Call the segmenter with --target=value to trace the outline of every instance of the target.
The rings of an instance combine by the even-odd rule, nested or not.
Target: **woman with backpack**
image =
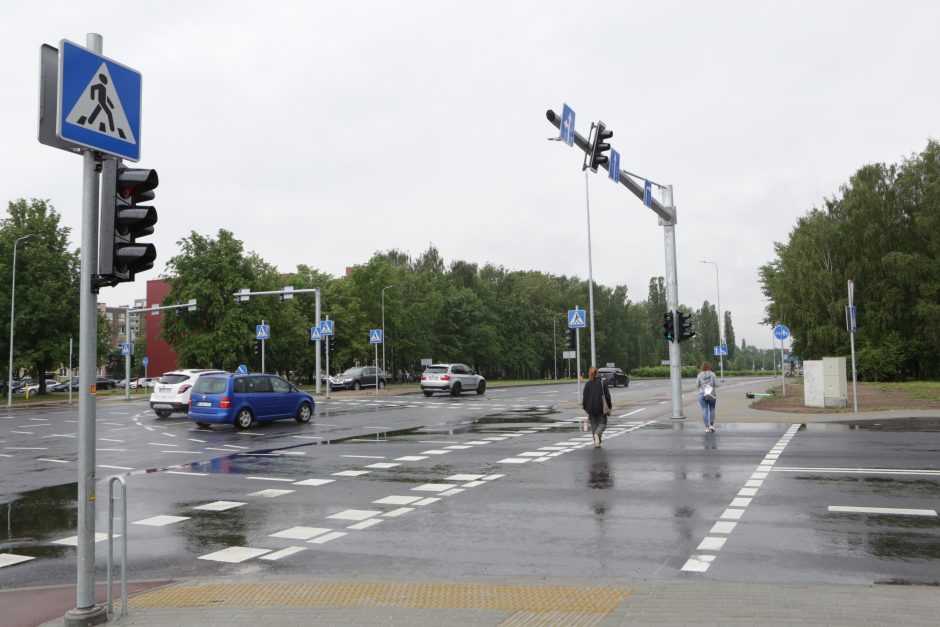
[[[582,407],[589,419],[594,441],[595,448],[601,447],[601,437],[607,425],[607,418],[611,411],[612,404],[610,394],[606,384],[602,378],[597,376],[597,367],[590,367],[588,374],[589,380],[585,383],[582,395]]]
[[[697,377],[697,388],[699,392],[699,399],[703,414],[703,419],[706,433],[714,432],[715,412],[717,397],[716,391],[718,382],[716,377],[709,362],[706,361],[702,363],[700,371]]]

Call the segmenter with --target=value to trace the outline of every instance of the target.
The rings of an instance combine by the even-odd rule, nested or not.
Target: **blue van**
[[[213,424],[231,424],[240,429],[250,428],[252,423],[293,417],[299,423],[310,422],[315,406],[314,398],[308,393],[300,390],[281,376],[265,374],[210,374],[197,379],[191,394],[188,418],[200,426],[207,427]]]

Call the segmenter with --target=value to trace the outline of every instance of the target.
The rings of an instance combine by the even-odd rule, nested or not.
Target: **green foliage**
[[[14,244],[17,239],[32,234],[30,238],[21,240],[16,244],[14,370],[25,369],[40,382],[40,394],[45,392],[44,373],[68,361],[69,339],[74,338],[74,351],[78,352],[79,306],[79,257],[77,252],[68,250],[70,229],[60,225],[61,216],[48,201],[19,199],[8,204],[8,217],[0,221],[0,276],[9,279],[0,290],[0,310],[9,312],[11,301],[11,281]],[[9,352],[8,320],[4,326],[7,331],[0,343],[4,356]]]
[[[770,300],[765,323],[787,323],[797,340],[793,351],[805,360],[849,353],[849,336],[845,328],[844,308],[847,303],[847,280],[855,280],[855,304],[858,308],[858,344],[863,347],[866,363],[865,376],[876,380],[912,377],[940,378],[940,325],[936,324],[940,310],[940,143],[931,140],[924,151],[897,165],[873,164],[862,167],[822,209],[814,209],[798,221],[787,242],[776,244],[776,259],[759,268],[764,295]]]
[[[245,286],[253,291],[272,291],[291,284],[295,289],[318,287],[322,290],[322,317],[329,316],[336,325],[336,351],[330,355],[330,371],[336,372],[355,365],[373,363],[377,351],[368,341],[369,330],[383,327],[383,291],[386,370],[395,375],[400,369],[419,373],[421,359],[464,362],[491,379],[541,379],[567,372],[562,356],[568,309],[588,304],[588,283],[576,278],[456,261],[447,265],[433,246],[414,259],[396,250],[377,253],[365,264],[354,268],[348,276],[334,278],[302,265],[289,275],[280,274],[223,230],[214,239],[194,233],[180,241],[180,253],[169,261],[167,276],[173,283],[165,304],[198,299],[198,311],[163,317],[163,334],[181,356],[182,365],[233,369],[242,362],[259,369],[261,357],[255,354],[254,328],[263,319],[271,324],[272,339],[266,345],[266,369],[292,374],[303,381],[312,379],[316,354],[307,338],[315,318],[314,295],[299,295],[285,303],[272,296],[252,298],[247,304],[236,305],[233,294]],[[650,280],[650,302],[631,303],[626,286],[594,286],[597,363],[612,362],[625,369],[656,364],[669,355],[661,327],[666,298],[663,278]],[[581,372],[587,371],[590,349],[590,331],[581,329]],[[686,364],[697,367],[702,357],[693,353]]]

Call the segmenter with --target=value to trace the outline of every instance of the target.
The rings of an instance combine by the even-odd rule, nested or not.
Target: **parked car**
[[[188,412],[190,399],[193,386],[200,377],[207,374],[225,374],[225,371],[209,369],[184,369],[165,373],[154,386],[150,398],[150,406],[159,418],[167,418],[174,412]]]
[[[597,375],[603,379],[609,386],[617,387],[622,384],[626,387],[629,386],[629,375],[619,368],[613,367],[602,367],[597,369]]]
[[[471,368],[464,364],[434,364],[427,366],[420,379],[420,387],[425,396],[430,397],[435,392],[447,392],[454,396],[456,396],[465,391],[474,391],[478,394],[484,394],[486,385],[484,377],[473,372]]]
[[[316,406],[312,395],[299,389],[282,377],[265,374],[226,374],[200,375],[192,388],[188,418],[201,427],[207,427],[213,424],[231,424],[240,429],[246,429],[256,422],[288,418],[293,418],[300,423],[308,423]]]
[[[147,377],[149,378],[139,378],[131,381],[130,385],[130,389],[143,389],[153,387],[157,379]]]
[[[35,381],[28,381],[19,392],[27,391],[29,396],[35,394],[39,391],[39,382]],[[50,391],[50,387],[58,384],[54,379],[45,379],[46,391]]]
[[[338,389],[350,389],[357,390],[367,387],[376,387],[377,384],[379,389],[383,389],[388,382],[388,375],[380,368],[368,366],[350,368],[340,374],[330,378],[329,383],[331,391]]]

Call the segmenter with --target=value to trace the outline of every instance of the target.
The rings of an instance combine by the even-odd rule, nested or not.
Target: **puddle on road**
[[[57,557],[67,554],[73,548],[59,545],[39,545],[38,542],[74,535],[77,524],[77,483],[66,484],[38,489],[22,493],[18,498],[0,506],[0,552],[10,551],[34,557]]]
[[[867,420],[849,420],[825,423],[833,428],[844,429],[880,431],[940,432],[940,419],[932,418],[909,418],[883,419]],[[817,429],[824,425],[816,424],[812,426]]]

